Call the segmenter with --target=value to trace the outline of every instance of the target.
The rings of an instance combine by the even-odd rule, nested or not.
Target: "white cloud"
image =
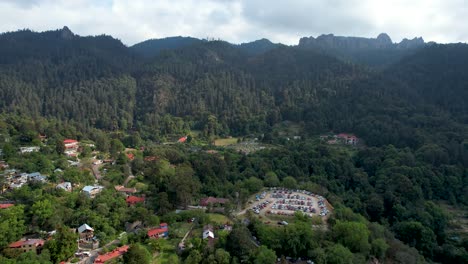
[[[287,1],[253,0],[106,0],[98,1],[86,0],[0,0],[0,31],[4,32],[27,28],[38,31],[57,29],[66,25],[77,34],[84,35],[108,34],[120,39],[126,44],[130,45],[147,39],[179,35],[203,38],[208,37],[219,38],[236,43],[250,41],[264,37],[276,42],[296,44],[301,36],[316,36],[323,33],[332,33],[339,35],[374,37],[383,32],[387,32],[395,42],[405,37],[423,36],[427,40],[433,40],[439,42],[464,42],[468,40],[468,9],[463,0],[396,0],[392,1],[350,0],[291,0]]]

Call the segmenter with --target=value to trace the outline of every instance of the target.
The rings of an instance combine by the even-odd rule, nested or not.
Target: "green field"
[[[154,258],[152,262],[154,264],[177,264],[179,263],[179,259],[176,252],[176,247],[177,243],[181,240],[177,239],[171,239],[166,241],[168,242],[166,243],[161,244],[163,245],[159,254],[155,257]]]
[[[223,224],[228,223],[232,224],[232,222],[229,218],[224,215],[220,214],[210,213],[208,214],[210,221],[220,225]]]
[[[224,146],[233,145],[237,143],[238,139],[233,137],[233,138],[216,139],[214,143],[216,147],[217,146]]]

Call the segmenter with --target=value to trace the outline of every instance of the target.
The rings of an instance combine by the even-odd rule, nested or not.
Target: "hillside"
[[[342,253],[359,263],[377,258],[392,263],[422,263],[423,259],[444,263],[461,263],[467,259],[466,240],[452,240],[447,235],[449,215],[438,204],[447,203],[455,207],[468,205],[468,107],[466,102],[468,82],[468,44],[426,45],[421,38],[394,44],[387,35],[381,34],[375,39],[336,37],[332,35],[302,39],[298,46],[284,46],[264,40],[238,45],[222,41],[208,41],[179,37],[147,41],[129,48],[110,36],[78,36],[66,28],[39,33],[26,30],[0,34],[0,146],[7,162],[27,172],[38,170],[51,175],[56,167],[69,169],[61,142],[65,138],[75,138],[92,142],[102,159],[109,156],[117,162],[105,165],[109,172],[102,182],[108,186],[119,184],[133,172],[135,186],[142,186],[149,201],[145,208],[147,214],[129,208],[132,222],[140,217],[151,223],[160,222],[142,215],[158,215],[173,222],[182,222],[168,212],[179,207],[185,208],[204,196],[228,197],[241,204],[264,187],[302,188],[325,196],[336,209],[324,233],[313,231],[307,219],[299,219],[283,233],[254,219],[248,227],[236,227],[237,236],[228,236],[221,247],[239,258],[253,256],[239,252],[237,240],[255,235],[274,254],[291,254],[295,257],[321,259]],[[131,218],[118,216],[119,210],[104,202],[91,205],[70,200],[76,210],[93,206],[114,220],[103,225],[90,209],[85,211],[93,218],[83,217],[82,221],[89,219],[101,230],[100,237],[106,237],[106,229],[113,235],[121,232],[123,223]],[[244,144],[258,141],[271,147],[245,155],[212,143],[221,137]],[[36,228],[52,228],[54,222],[77,225],[77,220],[66,216],[41,223],[29,212],[25,217]],[[322,135],[353,134],[359,138],[359,145],[328,143]],[[19,146],[43,146],[42,152],[23,156],[18,153]],[[307,248],[299,243],[277,244],[290,236],[307,238]],[[94,180],[73,171],[61,178],[90,182]],[[297,135],[279,134],[277,127],[297,126]],[[91,147],[86,145],[83,156],[91,157]],[[49,136],[45,144],[37,138],[37,134]],[[360,228],[359,237],[352,236],[354,228]],[[361,239],[353,244],[342,238]],[[111,189],[105,197],[115,197]],[[134,241],[143,242],[142,238],[133,237]],[[179,143],[166,145],[180,139]],[[64,201],[60,208],[67,208]]]

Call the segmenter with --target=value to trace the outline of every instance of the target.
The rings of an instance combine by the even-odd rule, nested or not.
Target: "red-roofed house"
[[[76,148],[78,147],[78,143],[80,143],[76,140],[70,139],[66,139],[63,141],[65,148],[69,149],[72,148]]]
[[[0,209],[5,209],[13,206],[15,205],[10,203],[8,204],[0,204]]]
[[[94,264],[102,264],[112,259],[114,259],[119,257],[126,253],[128,251],[129,247],[128,245],[124,245],[124,246],[117,248],[114,250],[105,254],[101,255],[100,255],[95,259]]]
[[[33,251],[37,253],[40,253],[40,251],[44,245],[45,241],[41,239],[23,239],[18,241],[17,241],[10,244],[8,248],[18,249],[22,251],[22,252],[26,252]]]
[[[358,139],[355,135],[351,134],[341,133],[337,135],[337,138],[341,140],[346,144],[351,145],[356,145],[358,143]]]
[[[148,230],[147,234],[149,238],[159,238],[163,237],[164,238],[168,236],[168,227],[167,223],[160,223],[160,224],[159,228],[156,228]]]
[[[145,201],[145,197],[129,196],[126,199],[126,203],[129,205],[134,205],[138,203],[144,203]]]
[[[183,136],[185,137],[182,137],[178,139],[178,143],[182,143],[186,142],[187,138],[187,136]]]
[[[155,161],[159,159],[158,157],[154,156],[148,156],[144,158],[144,161]]]
[[[223,198],[207,197],[200,200],[200,205],[202,206],[206,206],[214,204],[224,204],[229,201],[228,200],[228,199]]]
[[[132,161],[134,160],[135,156],[133,153],[127,153],[126,155],[129,160]]]

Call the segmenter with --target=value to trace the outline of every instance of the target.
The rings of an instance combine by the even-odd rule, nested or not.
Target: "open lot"
[[[231,137],[233,138],[216,139],[214,143],[216,147],[217,146],[225,146],[237,144],[238,140],[237,138]]]
[[[281,188],[271,188],[271,189],[256,195],[253,201],[250,202],[247,209],[252,211],[256,214],[271,220],[278,218],[275,216],[294,216],[295,212],[299,211],[311,217],[314,216],[320,216],[325,220],[327,219],[330,213],[331,207],[324,197],[304,190],[292,190]]]

